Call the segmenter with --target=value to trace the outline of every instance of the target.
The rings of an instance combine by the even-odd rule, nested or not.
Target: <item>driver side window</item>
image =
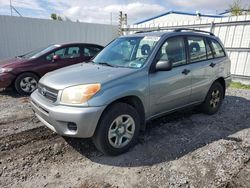
[[[184,39],[183,37],[174,37],[166,40],[166,41],[163,45],[159,51],[157,55],[158,57],[158,61],[171,61],[173,66],[174,67],[186,64],[186,53]]]

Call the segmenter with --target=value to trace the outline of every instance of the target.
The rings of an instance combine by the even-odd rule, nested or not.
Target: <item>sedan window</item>
[[[97,47],[93,46],[86,46],[88,47],[84,47],[83,54],[85,57],[92,57],[96,55],[100,50],[101,52],[101,49]]]
[[[57,55],[61,58],[59,59],[64,59],[73,58],[80,57],[80,48],[78,47],[67,47],[69,48],[64,48],[57,50],[50,54],[46,56],[46,59],[50,61],[50,59],[51,61],[54,55]]]
[[[68,58],[73,58],[80,57],[80,48],[78,47],[69,47],[68,50],[67,54]]]

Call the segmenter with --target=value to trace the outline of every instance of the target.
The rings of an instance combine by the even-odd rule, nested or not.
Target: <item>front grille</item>
[[[41,84],[38,84],[38,91],[41,95],[49,100],[49,101],[54,102],[57,100],[58,92],[58,90],[56,90]]]

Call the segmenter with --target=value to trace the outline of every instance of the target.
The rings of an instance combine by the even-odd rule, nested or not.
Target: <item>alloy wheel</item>
[[[20,88],[24,91],[28,93],[30,93],[34,91],[37,87],[37,82],[35,78],[31,77],[27,77],[23,78],[20,82]]]
[[[128,144],[132,139],[134,135],[135,131],[135,122],[133,118],[129,115],[120,115],[112,122],[110,128],[109,127],[108,137],[109,143],[115,148],[122,148]]]

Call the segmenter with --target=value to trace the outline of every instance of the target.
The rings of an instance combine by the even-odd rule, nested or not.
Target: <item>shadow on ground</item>
[[[217,114],[210,116],[198,112],[198,110],[194,109],[177,112],[155,120],[148,123],[146,130],[140,137],[137,145],[128,152],[122,155],[114,157],[106,156],[103,155],[96,150],[90,139],[66,139],[69,144],[82,155],[97,163],[114,166],[134,167],[137,166],[153,165],[159,163],[177,159],[206,145],[220,139],[230,139],[228,136],[246,128],[250,128],[249,119],[250,121],[250,101],[245,99],[245,98],[233,96],[226,96],[221,109]]]
[[[6,88],[8,89],[0,89],[0,95],[5,96],[7,96],[15,98],[26,97],[24,96],[23,96],[17,93],[15,90],[11,88]]]

